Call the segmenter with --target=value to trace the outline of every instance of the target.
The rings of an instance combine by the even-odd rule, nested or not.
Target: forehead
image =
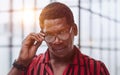
[[[48,19],[44,20],[44,25],[43,32],[56,32],[66,28],[67,26],[68,28],[68,26],[65,16],[64,18],[50,19]]]

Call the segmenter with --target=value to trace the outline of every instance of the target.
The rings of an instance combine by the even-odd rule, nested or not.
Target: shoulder
[[[108,68],[107,70],[106,66],[102,61],[98,60],[95,59],[89,56],[82,54],[81,54],[85,64],[84,63],[85,67],[87,67],[91,73],[94,73],[91,75],[99,75],[101,72],[101,75],[109,75]]]
[[[98,67],[100,68],[104,63],[101,61],[93,58],[84,54],[82,54],[82,57],[84,61],[84,63],[88,65],[89,67],[93,66],[95,67],[93,68]]]
[[[83,65],[87,65],[89,67],[94,66],[94,69],[97,65],[97,67],[101,67],[100,66],[105,64],[101,61],[93,58],[87,55],[82,53],[79,49],[78,47],[77,49],[76,45],[74,48],[77,54],[77,58],[80,62],[79,63]]]

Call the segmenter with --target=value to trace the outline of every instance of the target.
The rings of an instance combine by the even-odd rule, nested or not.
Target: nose
[[[62,43],[62,40],[57,37],[56,37],[54,42],[52,43],[54,44],[58,44]]]

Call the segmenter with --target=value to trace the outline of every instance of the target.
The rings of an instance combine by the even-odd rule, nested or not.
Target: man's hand
[[[38,48],[41,44],[44,39],[44,34],[42,33],[31,33],[23,40],[22,45],[22,47],[18,58],[17,61],[19,63],[25,65],[23,66],[28,66],[28,65],[31,61],[35,55]]]

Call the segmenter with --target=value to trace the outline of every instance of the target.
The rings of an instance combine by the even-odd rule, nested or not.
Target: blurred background
[[[111,75],[120,75],[120,62],[119,58],[120,54],[120,8],[120,0],[0,0],[0,75],[7,75],[8,72],[12,66],[13,61],[17,58],[20,50],[22,40],[31,32],[38,32],[40,31],[39,24],[39,20],[38,20],[40,12],[41,12],[42,8],[46,6],[47,4],[51,2],[55,2],[55,1],[64,3],[70,7],[73,12],[75,21],[78,27],[78,36],[75,37],[75,39],[74,43],[80,48],[81,52],[94,58],[102,61],[105,63]],[[44,53],[47,47],[45,42],[44,41],[42,45],[37,52],[37,54],[42,53]]]

